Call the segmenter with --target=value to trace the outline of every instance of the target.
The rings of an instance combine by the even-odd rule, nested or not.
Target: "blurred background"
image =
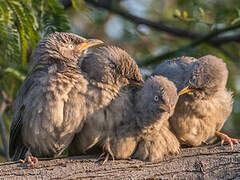
[[[0,0],[0,163],[9,160],[8,153],[8,141],[11,122],[12,121],[14,100],[16,93],[27,74],[31,54],[35,47],[37,42],[43,37],[52,32],[58,31],[73,32],[87,38],[97,38],[102,40],[109,44],[116,45],[126,50],[136,61],[141,68],[141,72],[145,77],[149,76],[156,65],[164,60],[184,55],[198,58],[205,55],[210,54],[220,57],[226,62],[229,70],[228,88],[233,91],[234,105],[232,114],[226,122],[222,131],[233,137],[240,138],[240,132],[240,37],[240,0],[173,0],[169,1],[153,0]]]

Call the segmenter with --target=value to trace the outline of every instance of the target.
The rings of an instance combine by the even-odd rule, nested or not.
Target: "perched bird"
[[[211,55],[208,55],[198,59],[187,57],[182,57],[171,61],[167,61],[159,65],[153,73],[153,75],[161,75],[166,77],[170,80],[174,82],[178,89],[182,89],[184,86],[188,86],[183,91],[185,94],[179,98],[174,114],[169,120],[171,128],[174,133],[179,140],[181,144],[192,146],[197,146],[210,141],[216,134],[222,139],[221,143],[227,141],[232,148],[233,143],[239,143],[236,139],[229,138],[228,136],[218,132],[220,130],[230,114],[232,110],[232,93],[226,89],[226,85],[228,77],[228,71],[226,65],[223,60]]]
[[[79,133],[79,135],[75,138],[74,145],[69,149],[73,156],[86,152],[84,150],[85,146],[81,144],[86,138],[89,127],[95,128],[91,131],[99,132],[92,137],[88,136],[87,140],[91,142],[88,147],[90,148],[101,147],[110,154],[113,158],[122,159],[126,159],[131,157],[135,157],[140,159],[154,161],[162,159],[164,155],[178,152],[179,148],[179,143],[177,139],[167,127],[168,118],[173,114],[175,105],[177,104],[178,97],[176,88],[174,84],[163,77],[152,77],[145,82],[143,87],[134,88],[128,87],[123,88],[120,92],[118,98],[114,99],[110,105],[99,112],[94,116],[88,117],[92,119],[86,122],[86,129],[84,134]],[[89,121],[91,124],[87,125]],[[83,129],[84,132],[85,125]]]
[[[103,43],[102,41],[94,39],[86,39],[74,34],[68,33],[60,33],[56,32],[47,36],[40,41],[33,53],[30,71],[19,90],[15,101],[13,122],[12,122],[10,134],[10,142],[9,153],[12,160],[24,159],[28,155],[28,161],[32,166],[37,160],[30,155],[41,157],[52,157],[61,154],[65,148],[69,145],[73,138],[75,133],[79,131],[83,120],[86,115],[85,96],[88,90],[89,83],[81,72],[78,65],[80,60],[84,55],[89,47]]]
[[[135,61],[123,50],[117,47],[109,46],[104,47],[92,48],[91,49],[84,58],[81,63],[81,70],[85,73],[88,78],[89,82],[95,82],[99,88],[99,91],[103,91],[101,96],[96,96],[96,98],[102,98],[105,105],[105,102],[110,102],[108,105],[88,115],[85,123],[83,128],[75,137],[69,148],[69,155],[78,155],[86,153],[98,144],[107,136],[108,132],[112,130],[114,122],[108,111],[112,111],[116,112],[116,120],[118,117],[119,121],[115,123],[117,123],[121,123],[122,117],[123,112],[119,113],[118,107],[112,109],[112,104],[116,103],[115,107],[116,106],[122,107],[122,102],[118,102],[119,97],[126,95],[123,93],[127,86],[131,88],[129,89],[134,89],[134,87],[141,87],[143,83],[142,77]],[[100,97],[104,95],[104,98]]]
[[[170,153],[177,153],[179,150],[179,143],[177,139],[171,132],[168,128],[168,120],[170,116],[174,113],[174,109],[176,104],[178,100],[177,90],[174,84],[166,78],[161,76],[155,76],[145,81],[144,86],[136,92],[132,103],[131,110],[127,116],[122,118],[126,119],[124,123],[118,127],[113,131],[109,141],[109,143],[107,151],[113,156],[118,159],[125,159],[131,157],[137,158],[143,160],[155,161],[160,160],[166,155]],[[124,109],[127,107],[123,107]]]

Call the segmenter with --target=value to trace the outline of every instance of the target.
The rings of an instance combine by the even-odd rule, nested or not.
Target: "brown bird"
[[[178,98],[175,85],[163,77],[153,77],[145,82],[143,88],[137,87],[139,88],[126,87],[121,89],[118,98],[114,99],[111,104],[103,110],[99,111],[93,116],[89,117],[83,129],[75,139],[75,140],[70,148],[71,155],[78,155],[86,152],[90,149],[103,148],[114,158],[121,159],[126,159],[132,156],[143,160],[147,159],[151,161],[159,160],[169,153],[173,153],[178,152],[179,147],[179,143],[177,139],[167,127],[167,119],[173,114],[175,105],[176,105]],[[96,136],[90,136],[89,131],[94,133],[90,133]],[[107,156],[105,160],[109,159],[107,154]]]
[[[109,153],[114,157],[118,159],[126,159],[130,157],[137,158],[143,160],[155,161],[160,160],[166,155],[176,153],[179,151],[179,143],[177,139],[171,132],[168,128],[168,121],[169,117],[173,114],[175,106],[178,100],[177,90],[174,84],[170,81],[164,77],[156,76],[157,77],[152,77],[145,82],[143,87],[136,92],[134,92],[134,96],[133,103],[129,106],[123,106],[122,109],[128,109],[129,113],[123,116],[124,122],[116,127],[111,133],[108,140],[105,143],[105,147],[108,153]],[[129,97],[133,96],[130,92]]]
[[[59,33],[57,32],[49,35],[39,42],[32,56],[31,70],[18,92],[15,102],[14,115],[10,133],[10,146],[9,150],[11,158],[13,161],[26,158],[32,166],[38,160],[29,155],[40,157],[52,157],[57,156],[62,153],[64,149],[68,147],[76,132],[80,131],[82,122],[88,111],[90,111],[96,107],[92,106],[86,109],[86,99],[85,95],[88,91],[89,82],[85,78],[79,68],[79,60],[86,52],[89,47],[103,43],[102,41],[94,39],[86,39],[74,34],[68,33]]]
[[[136,87],[142,86],[143,82],[142,77],[139,70],[137,65],[133,59],[123,50],[119,48],[111,46],[105,46],[107,47],[92,48],[87,54],[82,61],[81,66],[82,72],[84,72],[88,78],[90,82],[96,82],[97,86],[99,87],[99,91],[103,91],[101,96],[105,96],[103,100],[110,103],[103,108],[99,108],[99,111],[95,111],[88,115],[87,119],[82,130],[75,137],[69,148],[69,155],[78,155],[86,153],[98,144],[108,135],[108,131],[112,130],[113,124],[117,123],[121,123],[122,119],[122,115],[124,112],[119,113],[118,107],[112,108],[112,104],[116,102],[115,106],[119,106],[123,105],[122,102],[118,102],[119,97],[126,96],[123,92],[126,86],[130,86],[131,88]],[[113,111],[117,113],[113,120],[109,115],[110,115],[108,111]],[[115,119],[118,119],[118,122],[114,122]],[[96,96],[96,98],[101,98],[103,97]]]
[[[220,130],[230,114],[232,110],[232,93],[226,89],[226,85],[228,76],[228,71],[225,63],[220,59],[214,56],[208,55],[197,60],[189,57],[183,57],[179,59],[171,61],[167,61],[159,65],[152,75],[163,75],[175,83],[178,89],[180,89],[184,86],[188,87],[182,92],[190,92],[180,97],[175,109],[173,116],[169,119],[172,130],[182,144],[193,146],[198,146],[211,140],[215,134],[221,137],[222,141],[221,142],[227,141],[232,149],[233,143],[239,143],[236,139],[229,138],[228,136],[218,132]]]

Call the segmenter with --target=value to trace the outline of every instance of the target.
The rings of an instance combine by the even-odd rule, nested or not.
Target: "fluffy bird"
[[[11,127],[10,140],[10,155],[13,161],[27,156],[28,154],[39,157],[51,157],[58,156],[71,142],[75,134],[81,131],[82,127],[88,116],[109,104],[118,94],[119,89],[129,84],[136,86],[142,83],[142,78],[138,70],[136,63],[130,59],[125,51],[115,47],[101,47],[92,51],[87,48],[103,43],[99,40],[87,40],[76,35],[68,33],[54,33],[42,40],[38,45],[33,54],[33,59],[31,71],[19,91],[15,102],[14,119]],[[27,159],[31,165],[35,163],[36,159],[29,155]],[[117,59],[112,59],[102,62],[102,57],[108,57],[113,56]],[[125,59],[121,63],[117,62],[119,57]],[[127,67],[132,71],[126,71]]]
[[[131,157],[137,158],[142,160],[155,161],[161,160],[164,156],[170,153],[177,153],[179,150],[179,143],[177,139],[171,132],[168,128],[168,120],[170,116],[174,113],[174,109],[177,103],[178,99],[177,90],[174,84],[166,78],[161,76],[155,76],[145,81],[144,86],[136,92],[133,101],[132,106],[127,109],[131,109],[125,118],[124,116],[125,122],[114,130],[109,140],[109,144],[107,141],[107,151],[114,157],[118,159],[125,159]]]
[[[106,106],[92,113],[88,116],[83,128],[75,137],[69,148],[69,155],[79,155],[87,152],[95,147],[107,136],[108,132],[112,130],[113,124],[117,124],[121,123],[122,119],[122,115],[124,112],[119,113],[119,108],[122,108],[122,101],[118,102],[119,97],[127,98],[129,97],[125,97],[124,89],[126,89],[126,87],[130,87],[130,89],[134,89],[142,86],[143,82],[141,74],[135,61],[129,56],[127,52],[117,47],[109,46],[93,48],[87,54],[84,58],[81,63],[81,70],[85,73],[88,78],[90,82],[95,82],[103,93],[100,97],[104,95],[103,103],[106,104],[104,101],[111,102]],[[116,117],[111,117],[112,111],[115,113]],[[119,120],[114,122],[115,119],[119,119]],[[117,104],[113,107],[112,104]]]
[[[32,56],[30,72],[27,76],[19,90],[16,97],[14,109],[14,115],[10,133],[10,142],[9,153],[12,160],[16,160],[23,159],[28,156],[28,162],[32,165],[38,160],[29,155],[40,157],[52,157],[57,156],[62,153],[65,148],[69,145],[73,138],[75,133],[81,129],[81,124],[86,114],[85,101],[85,95],[88,90],[88,82],[81,72],[78,65],[80,60],[84,55],[89,47],[103,43],[102,41],[94,39],[86,39],[74,34],[68,33],[60,33],[56,32],[47,36],[40,41],[34,51]]]
[[[228,71],[226,65],[223,60],[211,55],[207,55],[199,59],[188,57],[183,57],[173,60],[167,61],[159,65],[153,73],[153,75],[163,75],[175,83],[178,89],[182,89],[184,86],[188,86],[182,91],[187,93],[180,97],[175,109],[173,116],[169,120],[172,130],[181,143],[190,146],[198,146],[204,143],[208,143],[216,134],[222,139],[221,143],[227,141],[230,145],[232,149],[234,143],[238,143],[237,139],[233,139],[224,134],[219,132],[230,114],[232,110],[232,93],[226,89],[226,85],[228,77]]]
[[[86,123],[85,132],[84,134],[80,134],[76,137],[73,145],[70,149],[73,155],[78,155],[85,152],[91,148],[102,148],[114,158],[121,159],[126,159],[132,157],[138,158],[139,159],[152,161],[161,160],[166,154],[179,152],[179,143],[177,139],[168,128],[167,123],[168,118],[173,114],[175,105],[177,104],[178,97],[176,88],[174,84],[163,77],[152,77],[145,82],[143,87],[134,88],[126,87],[121,90],[118,97],[107,107],[103,110],[98,112],[95,116],[89,117],[91,124]],[[96,136],[86,137],[88,135],[89,127],[95,128],[91,131],[97,132]],[[84,146],[82,142],[86,139],[89,143],[88,146]],[[107,156],[105,160],[109,159],[107,154]]]

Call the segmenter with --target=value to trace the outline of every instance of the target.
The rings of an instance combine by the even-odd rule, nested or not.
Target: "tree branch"
[[[174,28],[166,25],[162,22],[158,21],[158,23],[142,18],[138,17],[124,11],[119,8],[113,8],[113,6],[111,6],[111,3],[105,3],[101,1],[89,0],[84,0],[88,3],[91,4],[96,7],[105,9],[118,15],[119,15],[127,20],[132,22],[137,25],[142,24],[146,25],[159,31],[163,31],[175,36],[184,37],[192,39],[195,38],[197,38],[202,35],[201,34],[195,33],[182,29],[178,28]]]
[[[192,32],[182,29],[174,27],[167,26],[164,22],[156,22],[135,16],[118,8],[114,8],[108,0],[107,4],[104,0],[99,1],[93,0],[84,0],[88,3],[98,8],[102,8],[121,16],[127,20],[132,22],[137,25],[142,24],[146,25],[158,31],[162,31],[175,36],[189,38],[189,39],[204,38],[206,35],[198,33]],[[205,41],[214,45],[218,45],[224,43],[235,41],[236,42],[240,42],[240,34],[236,34],[236,35],[220,37],[216,37],[213,39],[205,39]],[[66,3],[63,3],[65,8],[67,8],[71,6],[71,2],[68,0],[62,0]]]
[[[240,28],[240,24],[237,24],[235,25],[221,29],[217,30],[214,31],[205,36],[198,39],[185,46],[183,46],[176,50],[171,51],[161,55],[149,58],[148,58],[139,64],[141,66],[145,66],[151,64],[155,64],[165,59],[170,58],[172,58],[181,55],[181,53],[187,50],[197,46],[205,42],[207,42],[207,40],[211,40],[212,39],[220,34],[236,29]],[[218,45],[216,45],[211,43],[211,45],[216,46]]]
[[[213,45],[218,45],[230,42],[238,42],[239,44],[240,40],[240,34],[236,34],[234,35],[228,36],[215,38],[210,41]]]
[[[11,162],[0,164],[0,179],[23,179],[21,178],[30,179],[81,179],[85,178],[90,179],[236,179],[240,178],[240,151],[239,153],[240,144],[234,146],[232,151],[229,146],[225,146],[215,145],[202,147],[182,149],[179,155],[166,157],[162,162],[147,162],[131,159],[133,160],[114,160],[116,161],[109,160],[105,165],[100,165],[93,156],[89,156],[69,157],[69,158],[39,161],[34,168],[28,168],[24,165],[16,162]]]
[[[145,60],[139,65],[146,65],[154,63],[159,62],[164,59],[178,56],[179,55],[183,52],[200,44],[205,42],[208,43],[219,50],[219,46],[224,43],[233,42],[240,42],[240,34],[237,34],[229,36],[217,36],[228,31],[233,30],[240,28],[240,26],[238,25],[231,26],[221,30],[216,30],[206,35],[200,34],[177,28],[175,28],[167,26],[162,22],[158,22],[158,23],[142,18],[133,15],[120,9],[121,8],[114,8],[112,4],[113,4],[113,1],[109,1],[103,0],[99,1],[93,0],[84,0],[88,3],[98,8],[102,8],[109,11],[119,15],[127,20],[128,20],[138,25],[139,24],[144,24],[159,31],[163,31],[172,35],[182,37],[193,39],[197,39],[197,40],[191,43],[176,50],[165,53],[156,57],[147,58],[147,60]],[[71,7],[72,5],[70,0],[62,0],[62,3],[65,8]]]

